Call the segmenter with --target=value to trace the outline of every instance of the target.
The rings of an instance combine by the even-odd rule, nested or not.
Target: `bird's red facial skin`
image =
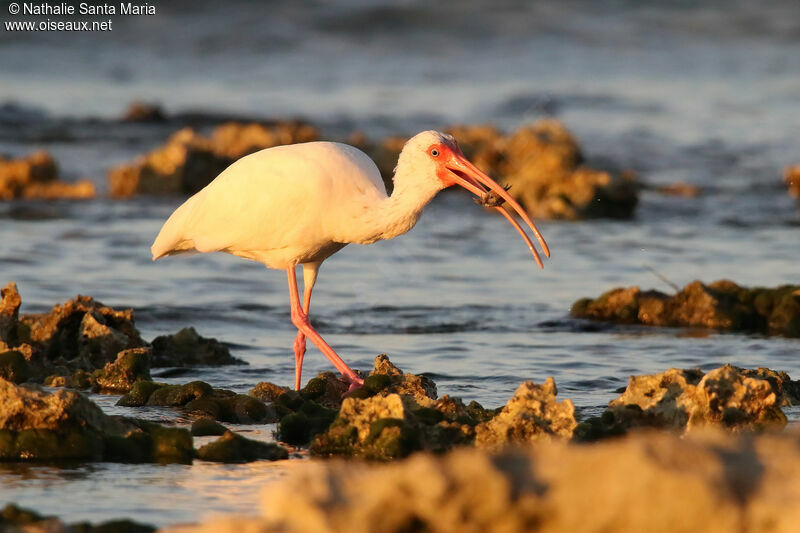
[[[438,143],[430,146],[427,152],[429,156],[436,164],[436,174],[438,178],[446,188],[456,184],[452,172],[447,165],[457,154],[463,157],[458,147],[453,148],[443,143]],[[438,155],[433,154],[438,153]]]

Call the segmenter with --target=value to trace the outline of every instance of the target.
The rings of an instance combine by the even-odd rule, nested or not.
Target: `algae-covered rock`
[[[196,420],[192,423],[190,432],[194,436],[220,436],[226,433],[227,428],[221,424],[210,418],[203,417]]]
[[[374,369],[370,372],[370,376],[389,376],[389,381],[388,386],[383,387],[383,391],[387,393],[394,393],[404,396],[409,396],[413,398],[416,403],[422,406],[430,406],[437,397],[437,392],[436,385],[428,376],[409,374],[405,373],[397,367],[391,362],[386,354],[379,354],[374,361]]]
[[[104,368],[95,372],[93,378],[95,388],[111,392],[128,392],[135,382],[142,380],[151,380],[150,369],[151,350],[148,346],[144,348],[135,348],[119,352],[116,361],[105,364]]]
[[[631,377],[625,392],[611,403],[601,419],[607,427],[626,430],[641,427],[653,427],[685,432],[693,431],[704,426],[714,426],[736,431],[773,427],[783,427],[786,423],[786,418],[780,408],[783,395],[781,386],[778,382],[746,376],[749,372],[743,372],[727,364],[704,374],[699,370],[687,370],[671,369],[663,373]]]
[[[249,391],[248,394],[253,397],[264,402],[273,402],[282,394],[290,390],[288,387],[281,386],[268,382],[258,382],[256,386]]]
[[[14,159],[0,156],[0,200],[31,199],[83,199],[93,197],[95,192],[94,186],[90,180],[82,180],[75,183],[70,183],[59,180],[57,165],[50,154],[45,151],[36,151],[25,157]]]
[[[34,386],[18,386],[0,378],[0,461],[43,461],[80,460],[136,462],[191,462],[193,452],[191,436],[186,429],[164,427],[154,423],[105,415],[99,407],[77,391],[62,389],[50,394]]]
[[[246,364],[242,360],[232,357],[227,347],[215,339],[201,337],[193,327],[187,327],[172,335],[159,336],[152,341],[153,357],[152,367],[201,366],[215,366],[235,364]]]
[[[654,290],[642,292],[638,287],[618,288],[608,292],[595,299],[581,299],[573,304],[571,313],[574,317],[621,323],[676,327],[698,327],[728,331],[741,331],[800,338],[800,286],[786,285],[773,288],[745,288],[727,280],[722,280],[706,285],[698,281],[687,284],[678,294],[670,295]]]
[[[301,404],[297,405],[295,410],[281,417],[277,434],[279,440],[288,444],[297,445],[303,445],[309,443],[313,437],[327,430],[337,416],[337,411],[319,404],[312,400],[303,400]]]
[[[138,194],[194,194],[205,186],[234,161],[250,153],[273,146],[316,140],[317,132],[311,125],[298,122],[276,122],[272,124],[257,124],[228,123],[217,127],[210,138],[199,134],[190,128],[185,128],[173,134],[164,145],[130,163],[113,168],[108,174],[111,196],[126,197]]]
[[[215,389],[205,382],[195,381],[182,385],[175,385],[145,381],[136,381],[129,392],[118,400],[117,405],[129,407],[152,406],[178,407],[213,418],[220,421],[236,423],[269,423],[277,420],[275,409],[250,396],[223,389]]]
[[[488,421],[480,424],[475,428],[475,443],[478,447],[495,449],[513,445],[528,444],[536,441],[571,438],[577,423],[574,416],[574,407],[570,399],[559,402],[556,401],[557,388],[551,376],[540,387],[529,380],[520,385],[512,397],[497,415]]]
[[[288,458],[288,453],[286,449],[276,444],[261,442],[245,438],[228,430],[220,439],[205,445],[197,451],[197,457],[202,460],[229,463],[248,462],[263,459],[274,461]]]
[[[409,411],[399,394],[388,394],[363,399],[353,398],[345,399],[336,419],[326,432],[317,436],[310,447],[312,455],[323,456],[340,455],[362,457],[370,459],[389,459],[405,456],[422,446]]]
[[[261,516],[216,517],[198,525],[169,528],[166,533],[240,533],[246,531],[294,533],[321,531],[332,533],[473,532],[490,533],[567,532],[600,533],[646,532],[651,533],[701,532],[708,533],[787,533],[795,531],[800,520],[800,450],[796,434],[748,435],[693,434],[682,438],[670,434],[644,433],[591,445],[554,443],[494,454],[474,449],[460,449],[444,455],[420,454],[389,464],[367,464],[354,468],[351,461],[310,461],[292,470],[287,476],[266,486],[261,498]]]

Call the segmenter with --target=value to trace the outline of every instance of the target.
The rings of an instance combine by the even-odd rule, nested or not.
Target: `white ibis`
[[[439,191],[453,185],[459,185],[476,195],[484,205],[490,206],[502,213],[522,236],[540,267],[542,262],[531,240],[512,215],[499,205],[504,202],[511,206],[531,229],[549,258],[549,248],[537,228],[522,208],[505,190],[466,159],[452,136],[433,131],[425,131],[411,138],[402,149],[395,171],[393,194],[388,196],[377,167],[367,155],[352,146],[330,142],[314,142],[273,147],[245,156],[231,165],[207,186],[176,209],[163,226],[152,247],[153,259],[189,252],[224,252],[263,263],[268,268],[286,270],[288,278],[292,321],[299,331],[294,343],[295,363],[295,388],[299,390],[307,337],[325,354],[353,389],[364,383],[313,328],[308,319],[311,296],[321,262],[350,243],[367,244],[404,234],[415,225],[423,209]],[[300,302],[296,276],[297,265],[303,265],[304,299]]]

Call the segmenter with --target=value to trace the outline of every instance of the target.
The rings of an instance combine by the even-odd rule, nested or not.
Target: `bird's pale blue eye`
[[[438,157],[439,153],[440,152],[436,149],[432,149],[430,153],[431,153],[432,157]]]

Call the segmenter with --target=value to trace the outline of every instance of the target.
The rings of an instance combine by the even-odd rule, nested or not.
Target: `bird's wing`
[[[386,192],[376,167],[367,156],[355,148],[338,143],[316,142],[269,148],[242,158],[223,171],[216,179],[178,208],[164,225],[152,248],[154,258],[186,251],[210,252],[217,251],[241,252],[274,250],[291,247],[311,246],[315,243],[329,241],[354,210],[386,198]]]

